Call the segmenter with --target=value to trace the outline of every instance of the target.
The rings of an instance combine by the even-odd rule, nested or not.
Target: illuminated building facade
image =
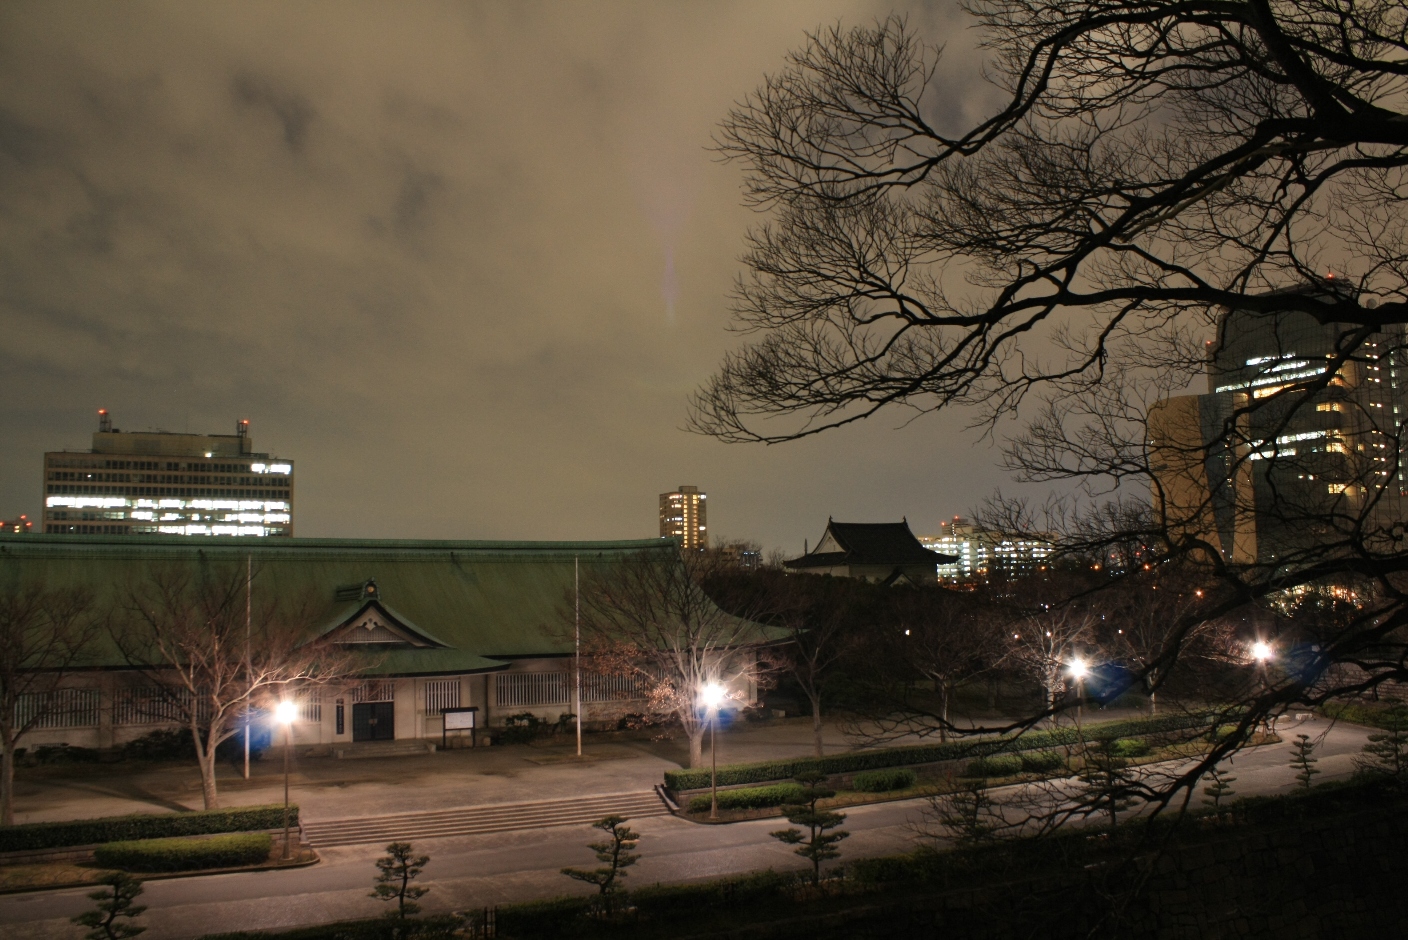
[[[44,533],[49,534],[149,535],[289,537],[293,535],[294,461],[254,452],[248,421],[240,421],[233,435],[204,435],[161,432],[123,432],[114,428],[106,410],[99,412],[99,426],[88,452],[51,452],[44,454]]]
[[[1408,412],[1408,356],[1400,325],[1369,336],[1352,356],[1334,366],[1340,339],[1355,328],[1295,311],[1268,313],[1225,309],[1219,323],[1219,340],[1209,343],[1207,394],[1171,397],[1153,405],[1148,418],[1150,463],[1155,477],[1154,506],[1165,515],[1173,536],[1192,535],[1206,542],[1231,562],[1271,564],[1293,562],[1299,550],[1351,538],[1373,539],[1408,521],[1408,492],[1400,445],[1402,420]],[[1328,299],[1344,288],[1328,279],[1293,293]]]
[[[684,549],[703,549],[708,547],[707,518],[707,495],[699,491],[698,487],[681,485],[674,492],[664,493],[659,495],[660,533],[661,538],[673,537],[679,539]]]
[[[989,530],[957,516],[952,521],[940,524],[938,535],[919,537],[925,548],[953,557],[954,561],[938,565],[939,581],[954,583],[984,580],[992,576],[1019,577],[1035,572],[1048,563],[1054,545],[1049,540],[1021,537]]]

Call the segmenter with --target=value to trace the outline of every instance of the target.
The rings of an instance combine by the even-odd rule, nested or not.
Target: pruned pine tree
[[[1224,814],[1223,802],[1233,796],[1236,791],[1230,786],[1237,778],[1222,771],[1216,767],[1212,767],[1208,772],[1209,783],[1204,788],[1204,803],[1212,808],[1218,818],[1222,818]]]
[[[587,847],[593,850],[602,866],[595,869],[562,868],[561,873],[571,878],[597,886],[606,913],[610,913],[610,896],[622,890],[620,882],[627,874],[625,869],[635,864],[641,856],[630,851],[638,845],[639,835],[625,825],[629,818],[617,815],[610,815],[594,823],[593,827],[608,834],[610,841],[590,843]]]
[[[1084,767],[1080,776],[1082,787],[1079,802],[1084,815],[1106,814],[1112,830],[1118,823],[1118,812],[1129,807],[1134,800],[1136,791],[1134,778],[1128,769],[1128,761],[1118,753],[1117,743],[1113,740],[1098,740],[1087,744],[1082,752]]]
[[[1379,714],[1378,723],[1383,730],[1369,735],[1368,742],[1362,748],[1363,757],[1356,761],[1358,770],[1362,773],[1378,776],[1384,776],[1400,781],[1408,779],[1408,708],[1397,704]]]
[[[416,901],[429,892],[430,888],[411,884],[421,874],[429,860],[429,856],[414,856],[411,843],[393,842],[386,847],[387,855],[375,861],[378,870],[375,887],[369,896],[386,902],[395,901],[398,907],[388,915],[402,919],[418,912],[420,908]]]
[[[1321,772],[1318,768],[1313,766],[1319,759],[1311,756],[1318,743],[1305,734],[1299,734],[1294,741],[1292,755],[1289,764],[1297,770],[1296,778],[1303,790],[1310,790],[1313,776]]]
[[[817,807],[818,801],[835,796],[835,791],[821,786],[826,776],[818,772],[807,772],[794,778],[805,787],[801,803],[785,805],[783,810],[789,822],[796,826],[807,827],[805,833],[796,828],[773,831],[770,835],[786,844],[799,846],[793,851],[813,863],[812,882],[814,886],[820,883],[821,863],[841,856],[837,845],[850,834],[837,828],[845,821],[846,815],[821,809]]]
[[[939,833],[926,829],[926,834],[937,836],[941,834],[960,845],[971,845],[991,841],[1006,824],[999,804],[991,798],[982,784],[974,781],[959,789],[929,797],[925,816],[937,824]]]
[[[85,912],[71,919],[73,924],[90,928],[84,940],[127,940],[144,932],[147,928],[130,922],[146,910],[145,905],[134,905],[133,901],[143,892],[142,882],[123,872],[114,872],[105,876],[98,882],[106,888],[89,893],[87,897],[97,902],[96,909]]]

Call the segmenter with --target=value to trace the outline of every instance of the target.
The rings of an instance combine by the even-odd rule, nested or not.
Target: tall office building
[[[939,564],[937,570],[939,581],[958,583],[985,580],[992,576],[1011,578],[1021,577],[1042,569],[1048,562],[1054,548],[1050,540],[1020,537],[984,528],[956,515],[951,522],[939,523],[939,534],[932,536],[922,536],[918,539],[925,548],[953,557],[953,561]]]
[[[1408,408],[1408,359],[1403,328],[1395,325],[1368,337],[1353,355],[1335,365],[1339,345],[1357,327],[1319,320],[1304,311],[1261,312],[1225,310],[1219,322],[1219,341],[1209,344],[1208,393],[1168,398],[1151,407],[1148,420],[1150,462],[1155,476],[1154,506],[1166,514],[1173,534],[1200,537],[1230,561],[1247,564],[1293,563],[1303,549],[1313,552],[1346,539],[1387,540],[1408,518],[1408,490],[1401,458],[1400,427]],[[1294,290],[1294,294],[1327,300],[1345,288],[1330,280]]]
[[[706,494],[701,493],[697,487],[681,485],[673,492],[660,494],[659,500],[660,520],[660,536],[679,538],[684,549],[702,549],[708,546]]]
[[[233,435],[206,435],[159,432],[123,432],[113,427],[107,410],[99,410],[99,426],[88,452],[49,452],[44,455],[44,505],[43,532],[50,534],[151,534],[199,536],[293,536],[294,462],[254,451],[247,420],[240,420]]]

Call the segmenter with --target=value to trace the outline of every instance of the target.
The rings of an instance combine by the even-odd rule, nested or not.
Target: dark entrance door
[[[394,740],[394,703],[390,702],[353,703],[353,741]]]

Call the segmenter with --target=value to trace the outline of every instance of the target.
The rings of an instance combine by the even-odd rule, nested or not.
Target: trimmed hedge
[[[1165,734],[1206,726],[1213,713],[1194,713],[1087,724],[1079,732],[1072,727],[1027,732],[1017,737],[988,737],[854,752],[819,758],[804,758],[729,765],[718,768],[718,784],[723,785],[762,783],[791,779],[804,772],[819,772],[830,775],[934,762],[978,758],[1000,753],[1040,749],[1077,744],[1082,740],[1110,740],[1128,737]],[[707,788],[710,782],[710,771],[705,769],[685,769],[664,773],[665,787],[674,792]]]
[[[1401,722],[1408,709],[1403,703],[1376,703],[1328,702],[1321,706],[1321,712],[1330,718],[1392,731],[1395,722]]]
[[[175,814],[141,814],[64,822],[34,823],[0,828],[0,852],[40,850],[101,843],[281,828],[283,824],[283,806],[277,805]],[[297,823],[297,806],[291,806],[290,812],[292,823]]]
[[[964,776],[975,778],[1004,777],[1011,776],[1021,773],[1023,769],[1021,757],[1017,754],[999,754],[988,757],[978,758],[969,762],[964,770]]]
[[[1020,753],[1022,771],[1026,773],[1048,773],[1063,769],[1066,765],[1066,760],[1062,755],[1053,751],[1044,750]]]
[[[168,872],[233,867],[257,864],[268,860],[273,840],[267,833],[218,835],[206,838],[179,838],[116,842],[97,846],[93,859],[98,866],[134,872]]]
[[[779,784],[771,786],[718,791],[718,805],[720,809],[742,809],[767,808],[801,801],[804,795],[804,788],[797,784]],[[708,793],[692,797],[688,804],[688,810],[692,812],[708,811],[711,806],[711,797]]]
[[[1110,749],[1114,756],[1122,758],[1136,758],[1146,756],[1151,750],[1149,743],[1141,738],[1123,738],[1113,742]]]
[[[886,792],[905,789],[915,786],[918,779],[917,774],[912,770],[905,767],[861,772],[855,775],[852,784],[854,790],[865,792]]]
[[[448,940],[462,936],[463,920],[452,915],[437,915],[420,918],[394,919],[384,917],[355,921],[346,921],[311,926],[276,932],[246,931],[206,935],[199,940],[407,940],[412,937],[421,940]]]

